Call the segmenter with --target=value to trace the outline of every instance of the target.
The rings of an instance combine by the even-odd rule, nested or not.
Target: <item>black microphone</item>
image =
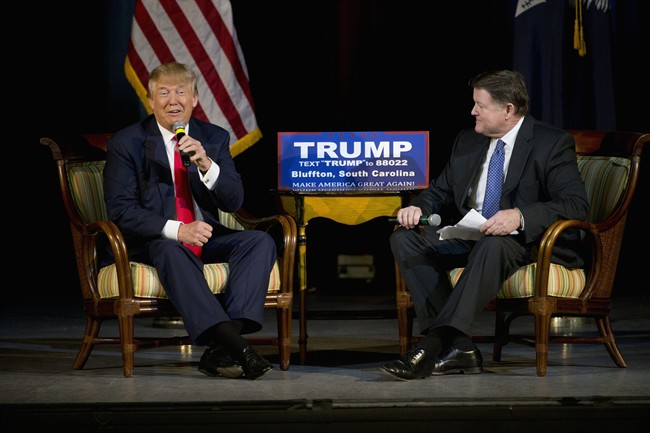
[[[439,226],[441,222],[441,217],[437,214],[432,214],[428,216],[421,216],[418,224],[420,225]],[[389,218],[388,221],[394,223],[398,223],[398,221],[396,217],[392,217],[394,218]]]
[[[180,142],[181,138],[186,135],[185,130],[185,124],[180,120],[173,123],[173,128],[177,138],[177,143]],[[190,155],[184,151],[180,151],[181,159],[182,157],[182,162],[185,167],[190,167]]]

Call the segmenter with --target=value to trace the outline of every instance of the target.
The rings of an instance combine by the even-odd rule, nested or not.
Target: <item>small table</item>
[[[306,261],[307,245],[306,226],[311,219],[317,217],[324,217],[340,223],[351,225],[357,225],[382,216],[395,216],[398,210],[406,205],[413,191],[379,191],[357,192],[312,192],[278,191],[283,210],[293,216],[296,220],[298,228],[298,258],[299,310],[299,332],[300,364],[306,363],[307,347],[306,303],[307,283],[307,272]]]

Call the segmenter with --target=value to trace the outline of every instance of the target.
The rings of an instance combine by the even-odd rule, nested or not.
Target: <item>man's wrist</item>
[[[519,213],[519,221],[520,221],[518,229],[520,230],[524,230],[525,222],[524,217],[522,213],[519,209],[515,207],[514,209]]]

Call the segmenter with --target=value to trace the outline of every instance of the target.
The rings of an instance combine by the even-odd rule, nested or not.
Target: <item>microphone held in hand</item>
[[[441,222],[441,217],[437,214],[432,214],[428,216],[421,216],[419,221],[419,225],[439,226]],[[398,222],[397,218],[389,218],[388,221],[392,223],[398,223]]]
[[[173,128],[177,138],[177,143],[180,142],[181,138],[186,135],[185,130],[185,124],[180,120],[173,123]],[[187,152],[180,151],[181,156],[183,164],[186,168],[190,166],[190,156]]]

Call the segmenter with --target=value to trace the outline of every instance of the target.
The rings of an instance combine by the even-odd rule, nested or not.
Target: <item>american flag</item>
[[[160,64],[173,61],[187,64],[194,68],[198,75],[199,102],[193,113],[196,117],[223,127],[231,133],[231,155],[236,156],[257,142],[262,136],[257,124],[245,61],[234,27],[230,0],[136,0],[130,40],[125,65],[125,74],[147,111],[151,111],[146,93],[149,72]]]

